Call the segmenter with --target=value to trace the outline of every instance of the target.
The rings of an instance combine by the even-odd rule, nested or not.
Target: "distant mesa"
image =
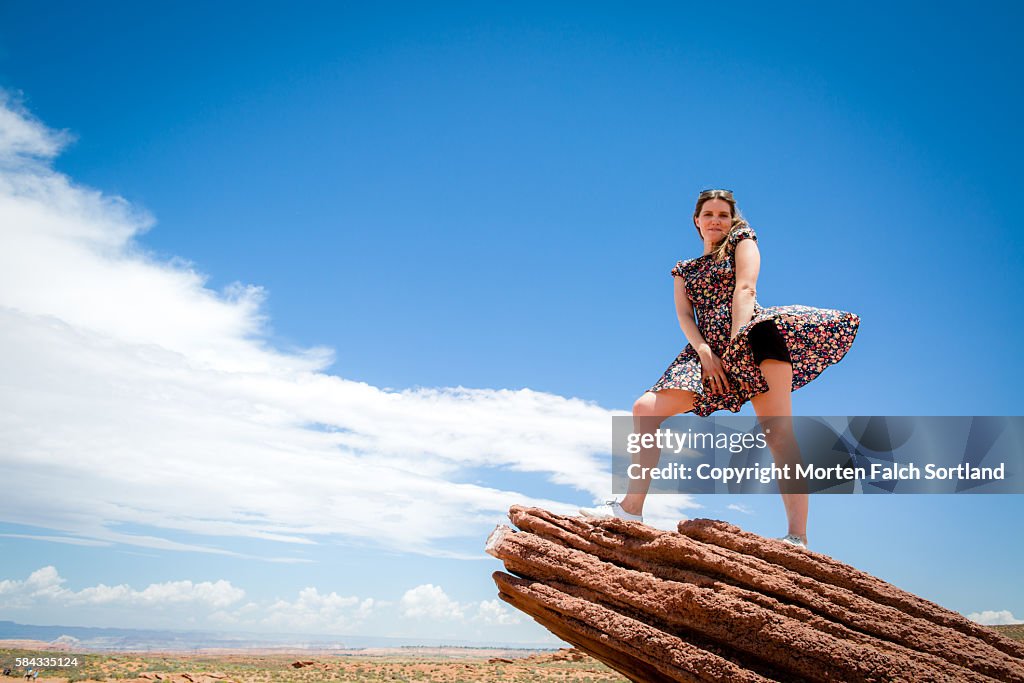
[[[677,533],[658,530],[636,522],[565,517],[537,508],[513,506],[508,516],[517,529],[499,525],[487,540],[486,551],[503,561],[507,572],[493,573],[501,599],[524,612],[559,637],[637,682],[894,681],[1024,681],[1024,644],[827,556],[757,536],[721,521],[703,519],[681,522]]]
[[[77,637],[65,634],[51,641],[51,646],[63,646],[74,647],[78,646],[81,642]]]
[[[548,662],[557,662],[561,661],[578,662],[586,660],[586,655],[574,648],[561,648],[555,652],[538,655],[534,655],[531,659]]]
[[[557,662],[585,662],[589,659],[584,653],[574,648],[561,648],[556,651],[534,654],[527,657],[516,660],[500,657],[489,658],[488,663],[500,663],[530,665],[536,665],[547,664]]]

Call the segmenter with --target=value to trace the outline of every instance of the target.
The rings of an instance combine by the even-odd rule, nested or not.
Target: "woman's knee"
[[[792,418],[787,416],[777,416],[761,420],[761,426],[768,446],[773,452],[781,448],[788,448],[795,440],[795,434],[792,422]]]
[[[634,401],[632,412],[633,417],[640,417],[645,418],[657,416],[657,395],[653,392],[646,392]]]
[[[691,391],[675,389],[670,389],[657,392],[646,392],[634,402],[632,415],[636,418],[658,418],[659,423],[667,417],[688,411],[693,408],[695,394]]]
[[[635,401],[633,407],[633,425],[635,431],[644,433],[653,432],[659,428],[667,416],[663,398],[653,392],[647,392]]]

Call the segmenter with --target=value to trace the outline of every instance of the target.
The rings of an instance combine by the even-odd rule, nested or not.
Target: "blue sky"
[[[1019,8],[1006,2],[937,11],[914,3],[831,10],[734,4],[727,19],[678,5],[374,5],[51,3],[0,4],[0,82],[4,95],[4,270],[0,306],[10,332],[4,343],[5,464],[19,493],[0,504],[0,548],[12,601],[0,616],[27,623],[296,628],[507,640],[541,640],[543,632],[494,604],[493,561],[479,558],[483,537],[511,501],[579,505],[601,494],[610,411],[627,410],[685,344],[672,311],[670,267],[702,249],[687,221],[698,189],[731,187],[760,238],[762,305],[797,303],[855,311],[864,321],[850,356],[793,396],[797,414],[1015,415],[1024,374],[1017,355],[1021,236],[1014,228],[1021,177]],[[1019,496],[877,496],[812,500],[811,537],[815,547],[964,613],[1002,610],[1024,619],[1024,599],[1014,581],[1024,551],[1004,539],[1024,509]],[[663,519],[713,515],[767,535],[782,533],[782,507],[774,496],[654,501]],[[292,621],[258,624],[251,612],[274,602]]]

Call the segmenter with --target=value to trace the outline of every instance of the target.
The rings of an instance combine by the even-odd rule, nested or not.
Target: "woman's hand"
[[[741,379],[737,379],[736,381],[745,392],[750,393],[752,392],[752,386],[748,383]],[[740,334],[737,330],[737,332],[731,334],[730,344],[735,344]]]
[[[735,382],[742,388],[744,392],[748,393],[752,393],[753,389],[751,385],[747,382],[741,379],[736,378]],[[738,333],[732,335],[730,340],[730,344],[735,344],[739,335]]]
[[[705,344],[698,350],[698,354],[702,368],[702,379],[704,383],[709,389],[711,394],[723,394],[728,392],[729,388],[729,382],[719,357]]]

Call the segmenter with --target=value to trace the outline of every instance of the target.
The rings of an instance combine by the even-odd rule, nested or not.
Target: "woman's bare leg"
[[[667,417],[686,412],[693,408],[694,400],[694,392],[677,389],[666,389],[656,392],[647,392],[635,401],[633,408],[633,429],[636,434],[653,433]],[[631,514],[640,515],[650,486],[650,479],[645,477],[640,479],[630,479],[627,494],[620,503],[623,510]],[[645,468],[655,468],[660,458],[660,450],[655,446],[643,449],[632,457],[632,463]]]
[[[800,463],[800,453],[793,429],[791,397],[792,389],[792,365],[787,362],[767,358],[759,366],[769,386],[769,390],[750,399],[763,428],[768,421],[771,426],[770,433],[764,434],[776,464],[792,463]],[[781,494],[788,521],[788,534],[793,534],[807,540],[807,523],[809,503],[809,497],[807,493],[790,492]]]

